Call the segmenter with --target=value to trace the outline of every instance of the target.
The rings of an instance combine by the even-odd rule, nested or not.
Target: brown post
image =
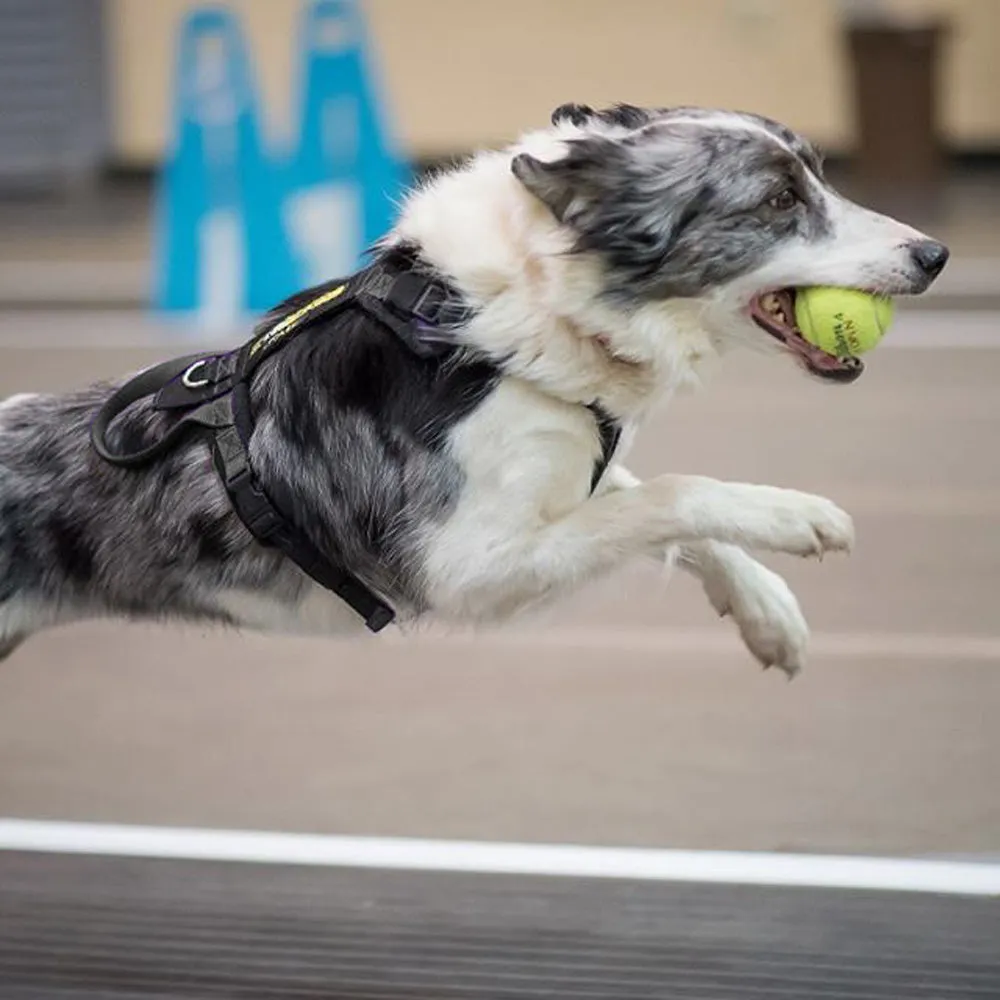
[[[858,140],[856,173],[861,192],[871,205],[890,212],[918,211],[927,216],[937,209],[944,169],[944,156],[939,128],[939,63],[947,28],[940,23],[911,26],[882,20],[849,24],[846,31],[852,71],[853,103]]]

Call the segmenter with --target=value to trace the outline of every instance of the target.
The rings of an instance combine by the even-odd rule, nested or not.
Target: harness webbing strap
[[[337,594],[364,619],[368,628],[376,633],[394,619],[394,611],[350,572],[320,552],[283,506],[290,506],[278,483],[277,497],[268,495],[253,472],[249,450],[254,424],[250,403],[250,380],[260,363],[319,318],[347,308],[358,308],[391,331],[415,354],[426,359],[454,349],[453,329],[467,322],[473,313],[460,294],[438,276],[418,272],[404,254],[397,254],[395,267],[385,259],[344,282],[319,293],[261,331],[239,349],[225,353],[189,355],[153,366],[118,388],[100,408],[91,427],[91,440],[96,453],[108,463],[127,468],[138,468],[166,452],[192,431],[209,435],[214,464],[237,515],[258,542],[279,549],[313,580]],[[113,422],[133,404],[153,396],[153,409],[164,414],[181,414],[155,441],[134,451],[112,451],[106,438]],[[589,407],[595,416],[603,453],[594,470],[591,487],[595,489],[611,460],[620,436],[620,425],[596,402]]]
[[[349,306],[355,298],[347,294],[350,283],[343,283],[314,297],[236,350],[220,355],[207,354],[191,355],[159,364],[143,372],[116,390],[99,410],[91,427],[91,440],[96,452],[106,461],[127,468],[136,468],[162,455],[193,430],[210,433],[213,461],[238,518],[259,543],[279,549],[311,578],[340,597],[361,616],[371,631],[382,630],[395,617],[391,608],[348,571],[325,557],[286,513],[278,508],[254,475],[248,449],[254,426],[249,397],[250,377],[261,362],[318,317]],[[113,421],[136,402],[152,396],[154,411],[183,414],[149,445],[132,451],[112,452],[106,437]]]

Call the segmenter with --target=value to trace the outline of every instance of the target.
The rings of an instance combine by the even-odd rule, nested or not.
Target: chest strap
[[[601,448],[601,454],[593,469],[591,484],[591,493],[595,492],[599,484],[612,460],[621,438],[622,430],[621,424],[597,401],[588,405],[588,409],[593,413],[596,422]]]

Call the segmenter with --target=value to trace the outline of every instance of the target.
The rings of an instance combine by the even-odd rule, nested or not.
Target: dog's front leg
[[[802,669],[809,633],[808,626],[795,595],[782,577],[752,558],[738,547],[715,542],[703,542],[684,546],[680,549],[679,565],[699,579],[712,606],[722,616],[731,615],[747,648],[765,669],[775,665],[791,678]]]
[[[670,547],[665,554],[668,564],[679,566],[699,579],[712,606],[722,616],[731,615],[748,649],[764,667],[777,666],[790,677],[795,675],[803,665],[808,637],[808,626],[795,596],[782,577],[752,558],[738,546],[712,541],[701,541]],[[629,489],[640,485],[640,480],[620,465],[608,470],[606,490]]]
[[[534,512],[530,530],[512,497],[493,496],[481,507],[473,501],[468,509],[477,516],[452,519],[428,551],[426,569],[431,607],[446,617],[502,618],[551,594],[564,591],[608,571],[630,557],[664,551],[668,546],[689,546],[710,541],[806,556],[851,548],[854,527],[849,516],[825,498],[779,488],[722,482],[702,477],[666,475],[626,488],[607,488],[563,514],[545,522]]]

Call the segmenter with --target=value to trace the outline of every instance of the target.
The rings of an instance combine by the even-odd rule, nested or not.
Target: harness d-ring
[[[187,368],[182,375],[181,380],[184,386],[190,389],[195,389],[203,387],[209,384],[210,379],[206,378],[198,380],[193,378],[194,373],[201,367],[208,363],[208,359],[203,358],[196,361]]]

